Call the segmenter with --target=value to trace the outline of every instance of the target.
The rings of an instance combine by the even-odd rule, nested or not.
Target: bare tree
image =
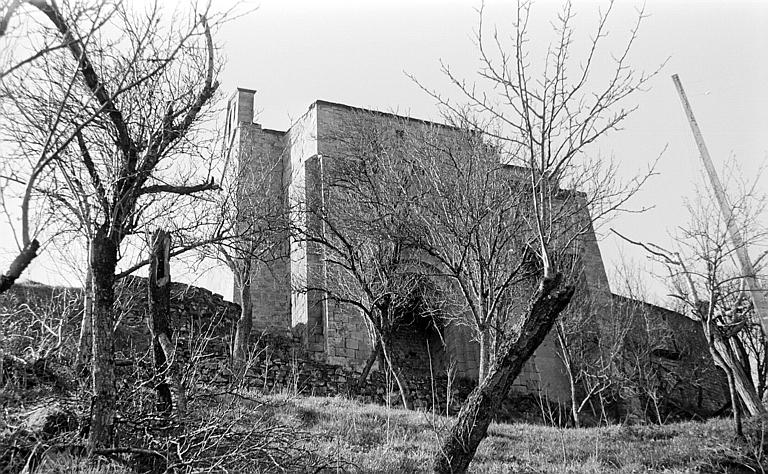
[[[530,2],[518,2],[508,43],[501,39],[506,36],[494,32],[489,45],[482,21],[476,38],[481,62],[479,85],[461,80],[446,66],[445,73],[466,100],[462,103],[451,101],[436,93],[430,92],[443,106],[451,122],[496,140],[501,162],[516,165],[521,177],[507,179],[520,185],[525,192],[526,213],[517,221],[526,224],[520,233],[525,246],[518,247],[517,258],[523,260],[524,251],[531,252],[540,271],[527,293],[517,286],[520,295],[530,295],[498,342],[485,375],[462,409],[457,420],[434,459],[434,469],[438,472],[463,472],[467,469],[496,409],[526,361],[546,336],[559,314],[570,302],[576,282],[568,278],[563,267],[572,265],[584,236],[592,232],[594,222],[621,209],[651,172],[645,173],[626,184],[616,179],[615,167],[598,158],[588,158],[589,146],[605,134],[617,129],[635,107],[623,105],[631,95],[644,87],[655,72],[639,74],[628,65],[629,53],[636,39],[642,11],[621,49],[608,56],[613,68],[604,77],[595,77],[596,64],[606,52],[607,22],[613,3],[598,17],[598,24],[583,58],[574,60],[573,6],[566,2],[553,26],[555,38],[536,56],[528,28],[531,11]],[[513,299],[510,291],[496,297],[500,301]],[[531,64],[534,57],[541,57],[541,64]]]
[[[568,378],[571,395],[571,416],[576,427],[581,427],[581,413],[587,405],[592,407],[595,397],[599,400],[600,411],[593,410],[598,417],[607,419],[604,394],[610,390],[613,384],[610,361],[615,352],[602,349],[599,328],[595,325],[594,314],[588,295],[578,290],[567,309],[557,321],[555,327],[558,344],[558,355],[562,361]]]
[[[20,0],[8,0],[0,3],[0,39],[3,53],[0,59],[0,79],[14,81],[25,78],[27,70],[56,55],[76,41],[86,42],[109,21],[115,11],[104,4],[76,2],[67,5],[67,14],[73,18],[84,18],[76,32],[71,32],[70,36],[44,34],[47,24],[49,29],[53,24],[35,22],[33,18],[38,9],[45,8],[45,2]],[[0,276],[0,294],[10,288],[37,255],[41,245],[40,237],[44,244],[57,235],[58,227],[50,225],[49,218],[33,209],[53,196],[41,192],[38,183],[55,164],[48,153],[28,155],[29,150],[14,146],[12,141],[6,141],[4,152],[9,154],[3,161],[0,189],[0,202],[14,230],[14,235],[19,251],[5,274]],[[47,104],[45,123],[39,125],[39,131],[48,146],[53,146],[52,140],[66,126],[62,109],[53,109],[52,104]],[[2,125],[5,139],[13,129],[12,123],[16,106],[13,87],[2,87],[0,91],[0,108],[3,112]],[[62,90],[70,94],[78,79],[75,73],[66,74],[62,72],[57,79]],[[16,187],[20,187],[18,205],[12,204]],[[29,48],[28,38],[35,38],[35,43]],[[11,133],[19,143],[24,137]],[[78,228],[87,230],[81,218]],[[13,223],[17,219],[19,223],[18,234]],[[27,167],[19,166],[27,158]]]
[[[39,33],[63,38],[65,47],[30,63],[30,67],[3,78],[3,96],[9,99],[13,125],[9,134],[16,136],[19,149],[33,163],[46,163],[46,173],[34,185],[34,191],[56,205],[59,213],[89,220],[93,231],[89,237],[89,261],[93,277],[92,354],[92,402],[89,446],[93,447],[112,445],[116,395],[115,391],[113,325],[114,284],[119,259],[130,252],[127,245],[133,235],[170,217],[172,208],[188,204],[197,195],[218,187],[205,173],[209,166],[193,166],[194,157],[202,157],[206,150],[200,147],[201,126],[218,88],[216,52],[210,29],[223,19],[206,8],[189,12],[167,12],[156,2],[138,11],[121,4],[101,4],[94,16],[76,17],[71,10],[41,0],[29,2],[52,27]],[[83,39],[82,27],[102,22],[106,16],[110,26]],[[51,135],[50,119],[59,124]],[[32,173],[42,167],[34,164]],[[61,77],[75,80],[61,82]]]
[[[325,268],[322,278],[301,282],[302,291],[319,292],[325,300],[338,304],[342,310],[360,311],[366,321],[372,351],[355,386],[363,384],[378,356],[381,360],[381,367],[390,371],[398,387],[404,407],[410,407],[409,391],[401,370],[393,356],[393,334],[415,302],[425,295],[417,294],[424,289],[423,272],[419,270],[409,228],[419,196],[415,187],[414,162],[408,158],[413,144],[404,134],[407,119],[359,110],[342,125],[327,132],[331,153],[308,164],[308,173],[313,173],[321,182],[319,189],[309,193],[305,209],[308,225],[297,227],[298,236],[321,253]]]
[[[674,245],[667,248],[651,243],[641,243],[617,233],[626,240],[645,249],[650,257],[664,265],[669,275],[671,296],[682,303],[689,316],[700,323],[714,362],[725,374],[728,381],[736,432],[741,435],[741,404],[751,416],[766,412],[761,399],[766,387],[766,341],[754,314],[744,276],[735,261],[736,249],[729,236],[729,223],[722,218],[715,201],[710,193],[700,193],[688,206],[689,220],[674,237]],[[757,191],[756,180],[729,196],[731,209],[735,224],[741,230],[744,248],[764,249],[768,241],[768,231],[759,225],[765,210],[766,198]],[[755,259],[755,268],[761,268],[768,255],[767,250]]]
[[[237,137],[233,136],[231,143],[225,144],[226,155],[221,181],[221,191],[209,200],[206,210],[208,214],[205,220],[211,224],[197,229],[206,233],[205,241],[209,244],[198,247],[199,253],[203,258],[211,258],[224,264],[232,271],[242,312],[236,324],[232,354],[235,372],[241,377],[249,351],[248,345],[253,323],[252,282],[258,271],[272,271],[272,264],[286,257],[287,248],[283,243],[288,234],[288,208],[283,184],[281,162],[283,158],[282,153],[273,154],[245,139],[236,144]],[[250,131],[242,126],[237,132],[246,136]]]
[[[602,310],[599,303],[583,288],[578,289],[570,305],[557,321],[555,326],[559,355],[568,377],[571,393],[571,413],[575,426],[580,426],[580,415],[588,406],[594,415],[607,423],[611,421],[611,404],[632,416],[663,422],[662,409],[668,404],[670,395],[683,379],[695,384],[695,374],[681,374],[671,377],[659,360],[659,354],[671,353],[675,347],[674,334],[659,313],[663,310],[645,302],[647,296],[639,272],[624,262],[617,271],[617,290],[624,296],[615,295],[611,297],[610,318],[600,318],[598,312]]]

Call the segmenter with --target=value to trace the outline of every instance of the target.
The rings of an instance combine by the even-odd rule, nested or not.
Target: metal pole
[[[768,335],[768,300],[764,291],[760,286],[756,278],[756,273],[748,254],[747,247],[735,223],[733,214],[722,185],[717,174],[697,122],[678,75],[674,74],[672,78],[681,100],[703,163],[713,189],[716,199],[726,223],[738,259],[752,300],[755,315],[762,327],[764,334]]]

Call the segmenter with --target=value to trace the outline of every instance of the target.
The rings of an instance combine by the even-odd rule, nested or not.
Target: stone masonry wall
[[[252,262],[251,287],[251,299],[253,307],[253,321],[255,330],[268,330],[275,333],[286,334],[290,331],[290,282],[288,269],[289,263],[287,236],[283,235],[271,249]],[[264,198],[269,205],[284,206],[281,162],[282,146],[282,137],[271,132],[263,130],[258,124],[241,124],[242,134],[248,136],[247,145],[250,161],[243,164],[253,169],[251,176],[262,181],[256,183],[251,191],[269,196]],[[236,303],[240,301],[239,289],[235,288],[234,294]],[[265,173],[269,178],[264,178]]]
[[[283,172],[287,190],[287,198],[293,224],[301,228],[307,225],[307,215],[303,212],[307,196],[305,163],[310,158],[317,155],[317,119],[313,111],[309,110],[306,114],[296,121],[285,135],[284,144],[288,151],[283,162],[284,166]],[[300,240],[294,239],[289,242],[290,248],[290,262],[291,304],[290,308],[292,328],[303,327],[305,340],[309,339],[306,329],[310,326],[309,315],[308,293],[294,290],[306,285],[308,276],[308,256],[306,243]],[[317,354],[322,355],[322,351]]]
[[[358,379],[359,371],[316,360],[300,348],[299,340],[266,335],[254,336],[253,344],[257,349],[245,377],[244,386],[266,393],[285,393],[295,395],[330,396],[350,394],[350,388]],[[411,392],[413,408],[423,410],[436,410],[441,413],[455,414],[474,386],[473,382],[457,378],[450,381],[446,376],[437,376],[433,382],[429,377],[408,375],[404,378]],[[355,397],[364,402],[402,406],[397,386],[380,371],[373,371]],[[204,360],[200,367],[202,381],[225,386],[234,382],[228,369],[224,358],[218,357]]]
[[[330,167],[334,156],[347,154],[345,127],[363,120],[376,120],[380,117],[385,121],[392,121],[392,116],[373,113],[352,107],[319,101],[310,110],[316,114],[317,138],[317,152],[329,160]],[[543,346],[526,366],[514,384],[514,390],[520,393],[536,393],[540,386],[544,385],[555,399],[566,399],[570,395],[562,366],[553,349],[553,344]],[[470,328],[462,325],[457,321],[448,321],[443,330],[445,344],[442,348],[445,355],[438,363],[454,370],[461,376],[476,379],[479,366],[479,347]],[[361,351],[355,352],[344,350],[347,340],[368,340],[367,335],[363,331],[365,326],[358,326],[350,319],[339,313],[329,315],[329,326],[333,326],[333,319],[336,314],[342,316],[343,336],[338,339],[331,339],[336,334],[326,334],[326,346],[328,351],[339,350],[347,359],[346,363],[352,366],[362,364],[367,354]],[[596,274],[593,279],[603,292],[608,287],[598,248],[594,246],[584,246],[587,251],[597,254],[590,256],[590,261],[601,268],[595,267]],[[397,120],[397,126],[387,122],[386,126],[407,129],[411,128],[439,126],[416,120],[402,118]],[[417,338],[401,338],[402,343],[426,346],[424,334]],[[426,355],[426,351],[419,347],[410,349],[410,353]],[[554,377],[559,380],[548,380],[543,384],[542,375],[548,378]],[[445,127],[444,133],[452,133],[453,128]],[[537,362],[541,365],[546,375],[537,369]],[[521,302],[527,301],[527,293],[521,296]],[[313,182],[316,188],[320,181],[319,177]],[[356,361],[348,359],[351,357],[363,357]],[[306,183],[307,189],[312,185],[308,179]],[[404,346],[398,350],[409,351]],[[425,360],[420,360],[418,364],[423,364]],[[316,174],[314,166],[311,173]]]
[[[240,311],[238,306],[207,290],[179,283],[171,283],[171,311],[177,345],[182,365],[194,358],[194,363],[185,366],[184,375],[188,382],[219,385],[229,388],[234,382],[228,365],[232,330]],[[628,301],[649,311],[649,317],[670,330],[672,335],[654,356],[671,378],[673,403],[685,413],[713,414],[724,407],[727,396],[720,371],[713,366],[697,323],[671,311],[634,301]],[[253,333],[252,340],[255,354],[246,377],[246,387],[268,393],[281,393],[324,396],[348,395],[350,384],[360,373],[354,369],[317,360],[305,350],[299,338],[267,334]],[[131,361],[134,367],[120,370],[132,370],[148,362],[149,334],[147,323],[147,284],[145,278],[127,277],[116,285],[117,305],[120,309],[116,338],[116,359],[122,363]],[[553,379],[547,375],[548,363],[544,360],[554,345],[550,335],[519,377],[496,418],[506,420],[540,421],[542,408],[548,402],[557,402],[547,381]],[[476,382],[438,368],[439,357],[433,353],[433,379],[427,371],[408,370],[405,379],[412,392],[413,406],[418,409],[455,413]],[[364,402],[398,405],[400,401],[396,389],[381,371],[374,370],[358,396]],[[412,357],[419,344],[404,345],[400,353]],[[34,288],[42,297],[52,298],[55,292]],[[614,297],[616,305],[628,304],[626,298]],[[411,337],[419,332],[415,331],[400,336]],[[72,327],[78,328],[78,321],[69,321]],[[423,362],[426,353],[415,355]],[[9,292],[3,298],[10,299],[14,292]]]
[[[172,283],[171,310],[180,362],[185,365],[184,376],[187,382],[205,386],[232,387],[236,382],[229,367],[232,329],[239,314],[239,306],[205,289],[178,283]],[[242,386],[265,393],[281,393],[294,395],[349,396],[351,384],[357,380],[360,372],[353,368],[316,360],[314,354],[306,351],[299,337],[289,337],[267,333],[253,333],[251,340],[253,355]],[[428,372],[408,372],[403,377],[410,390],[413,409],[455,415],[477,382],[456,375],[435,371],[433,379]],[[127,277],[116,289],[119,305],[124,310],[118,329],[118,359],[132,359],[148,352],[149,334],[146,319],[146,279],[138,277]],[[387,378],[382,371],[374,370],[355,397],[364,402],[401,406],[401,399],[393,380]],[[512,390],[501,412],[497,413],[497,420],[538,421],[542,420],[537,396]],[[194,357],[194,363],[186,364]]]
[[[726,379],[723,371],[716,367],[708,350],[706,341],[700,323],[673,311],[650,304],[613,294],[614,311],[631,312],[635,315],[630,339],[641,346],[648,343],[642,339],[650,332],[656,335],[653,347],[646,363],[654,369],[655,379],[651,381],[662,396],[662,409],[668,412],[686,415],[693,413],[707,415],[721,411],[729,399]]]
[[[322,250],[300,241],[288,242],[290,257],[285,263],[286,286],[281,287],[290,293],[290,297],[272,298],[280,292],[278,281],[262,272],[256,280],[253,300],[259,304],[254,310],[254,319],[258,328],[268,328],[269,322],[286,320],[300,341],[300,346],[317,365],[323,362],[349,370],[359,369],[372,351],[365,322],[358,310],[326,301],[315,291],[304,292],[291,290],[303,285],[320,286],[324,274]],[[263,137],[254,139],[254,143],[268,143],[272,150],[284,147],[282,162],[282,182],[287,190],[288,205],[305,204],[324,200],[319,188],[324,160],[328,157],[330,163],[342,144],[330,137],[361,113],[370,113],[361,109],[317,100],[286,133],[259,131]],[[442,330],[442,340],[423,333],[396,337],[395,357],[404,362],[410,373],[415,374],[427,364],[436,373],[450,373],[471,379],[477,377],[479,350],[469,328],[448,322]],[[538,349],[514,383],[513,392],[520,394],[543,394],[549,399],[565,402],[571,395],[554,338],[551,334]],[[587,231],[579,243],[579,255],[583,270],[582,280],[594,308],[596,331],[603,334],[611,328],[612,299],[601,255],[591,226],[587,225]],[[300,226],[319,225],[298,211],[294,223]],[[401,123],[405,127],[424,125],[422,121],[403,119]],[[244,116],[252,109],[252,93],[249,104],[244,105]],[[584,213],[576,213],[573,220],[588,219]],[[574,205],[583,207],[578,194]],[[254,134],[261,128],[254,125]],[[425,349],[429,340],[429,352]]]
[[[226,129],[232,134],[228,139],[233,145],[230,156],[237,161],[239,206],[259,205],[261,209],[256,212],[271,212],[273,207],[285,206],[283,167],[285,148],[283,144],[284,133],[264,129],[253,121],[253,90],[239,89],[228,105],[230,116]],[[287,236],[283,236],[275,243],[270,242],[271,249],[252,263],[251,286],[251,297],[253,308],[253,323],[255,329],[287,334],[290,329],[290,292],[288,248]],[[240,302],[240,290],[236,281],[233,293],[236,302]],[[241,209],[242,215],[248,215],[248,209]]]
[[[170,306],[174,335],[180,342],[177,349],[183,354],[190,354],[198,350],[202,341],[209,341],[218,347],[229,347],[232,329],[240,314],[240,306],[224,300],[222,296],[201,288],[172,281]],[[149,350],[148,306],[147,280],[140,277],[130,276],[120,280],[115,289],[116,297],[116,307],[120,308],[115,340],[119,358],[137,358]],[[224,349],[223,353],[228,353],[228,349]]]
[[[238,304],[226,302],[221,296],[204,289],[179,283],[171,283],[171,315],[181,364],[186,364],[195,357],[195,362],[186,366],[184,373],[187,381],[204,385],[208,384],[229,386],[234,382],[230,368],[231,333],[240,311]],[[265,332],[255,332],[251,339],[254,354],[245,378],[245,387],[268,393],[286,393],[323,396],[344,395],[349,393],[349,384],[357,380],[360,372],[351,368],[319,361],[305,349],[299,337],[288,337]],[[147,354],[149,349],[149,332],[147,324],[147,280],[139,277],[127,277],[117,286],[118,304],[122,311],[117,340],[118,360],[135,360]],[[449,381],[447,376],[438,374],[433,382],[428,376],[407,374],[405,378],[411,391],[414,409],[435,410],[455,414],[473,387],[473,383],[455,376]],[[359,393],[360,399],[366,402],[397,405],[401,403],[395,385],[379,371],[373,371]]]
[[[253,338],[252,343],[256,349],[242,386],[264,393],[311,396],[349,396],[365,403],[402,407],[402,400],[394,382],[382,372],[375,370],[371,372],[365,384],[353,395],[349,389],[358,379],[360,371],[315,360],[300,348],[299,340],[263,334]],[[428,374],[408,374],[402,377],[409,388],[411,396],[410,402],[413,409],[447,415],[456,415],[475,386],[475,382],[455,375],[437,374],[431,379]],[[494,417],[498,421],[543,422],[542,403],[549,406],[548,410],[557,410],[557,406],[550,406],[548,401],[531,394],[512,391]],[[200,365],[200,382],[229,388],[234,382],[223,357],[206,358]]]
[[[306,269],[304,286],[308,288],[306,292],[306,325],[302,334],[305,339],[306,349],[320,356],[329,357],[329,348],[327,334],[331,320],[328,320],[327,309],[328,302],[322,290],[316,289],[325,287],[325,269],[323,261],[324,255],[324,249],[321,244],[314,242],[307,242],[304,254]],[[320,180],[321,164],[319,156],[308,157],[304,162],[305,176],[305,204],[308,209],[323,208],[322,191],[317,184]],[[319,234],[321,225],[320,221],[314,217],[314,213],[309,213],[304,216],[307,220],[305,224],[312,234]]]
[[[429,339],[429,332],[421,328],[414,325],[402,325],[393,330],[392,357],[399,368],[412,374],[428,375],[430,371],[430,364],[435,370],[431,355],[427,350],[427,343]]]
[[[327,351],[326,361],[329,363],[352,368],[361,368],[366,361],[372,350],[364,317],[359,310],[348,305],[340,305],[329,301],[328,306],[328,321],[326,337]]]

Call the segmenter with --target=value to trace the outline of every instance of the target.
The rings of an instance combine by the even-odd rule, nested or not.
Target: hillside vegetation
[[[746,440],[734,440],[729,421],[716,419],[703,423],[689,422],[658,426],[616,426],[579,429],[559,428],[526,424],[494,424],[472,463],[471,473],[634,473],[661,472],[665,473],[764,472],[768,464],[765,435],[767,420],[751,420],[746,425]],[[219,410],[226,404],[229,416],[245,430],[262,427],[258,434],[245,441],[258,445],[266,441],[283,443],[287,457],[276,457],[271,464],[268,459],[259,459],[255,451],[249,472],[323,472],[412,473],[428,471],[430,457],[437,440],[451,420],[423,412],[408,411],[360,403],[339,397],[325,398],[278,395],[264,396],[254,393],[217,396],[215,404],[198,405],[198,410]],[[89,466],[84,459],[68,453],[50,454],[42,462],[38,472],[62,472],[125,473],[134,471],[114,463]]]
[[[85,382],[68,368],[78,326],[79,292],[27,285],[0,298],[4,324],[0,346],[5,356],[0,386],[0,474],[37,466],[36,472],[70,472],[117,473],[157,471],[157,457],[163,457],[163,466],[181,472],[428,472],[431,456],[452,420],[429,412],[403,410],[337,397],[305,397],[285,387],[272,389],[271,394],[202,385],[191,386],[189,410],[183,429],[157,422],[154,393],[135,368],[123,373],[125,392],[121,398],[120,447],[141,447],[152,454],[131,451],[103,454],[95,466],[85,459],[82,440],[88,417]],[[620,426],[575,429],[526,424],[493,424],[470,468],[472,472],[623,473],[662,472],[668,473],[765,472],[768,465],[766,430],[768,419],[748,419],[743,440],[735,439],[730,419],[716,419],[703,423],[689,422],[664,425]],[[21,356],[31,362],[47,355],[46,364],[31,364],[19,373]],[[56,338],[45,327],[56,328]]]

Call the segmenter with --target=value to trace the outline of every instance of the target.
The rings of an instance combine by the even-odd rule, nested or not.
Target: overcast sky
[[[423,85],[452,97],[457,94],[440,71],[440,61],[450,65],[456,75],[476,80],[477,52],[472,39],[478,24],[477,1],[383,1],[328,1],[268,0],[244,3],[257,10],[224,26],[217,36],[228,59],[222,75],[222,87],[231,91],[237,86],[256,89],[257,121],[267,128],[284,130],[317,99],[439,120],[435,101],[421,91],[405,73],[413,74]],[[645,167],[667,146],[655,176],[635,199],[635,206],[656,206],[645,213],[620,216],[609,225],[640,240],[668,243],[667,233],[685,216],[684,198],[692,196],[694,183],[701,180],[699,156],[670,76],[676,73],[681,77],[717,167],[733,156],[749,174],[766,162],[765,132],[768,128],[768,63],[765,50],[768,45],[768,1],[647,1],[646,14],[630,62],[639,70],[652,70],[670,57],[666,66],[647,92],[636,95],[629,104],[639,105],[637,112],[624,123],[624,130],[604,138],[592,151],[618,160],[626,177]],[[535,47],[544,49],[552,37],[550,23],[559,8],[559,1],[534,3],[531,39]],[[632,25],[641,3],[621,1],[614,9],[608,28],[617,47]],[[576,2],[576,35],[587,41],[597,21],[598,8],[605,8],[606,2]],[[609,236],[599,243],[609,273],[623,255],[642,264],[642,254]],[[507,2],[487,2],[485,22],[507,32],[513,16]],[[198,275],[198,282],[231,297],[231,280],[219,274]],[[27,276],[37,281],[46,281],[50,266],[39,262]],[[660,283],[652,284],[653,299],[663,300],[664,292]],[[763,177],[761,186],[768,190],[768,177]]]

